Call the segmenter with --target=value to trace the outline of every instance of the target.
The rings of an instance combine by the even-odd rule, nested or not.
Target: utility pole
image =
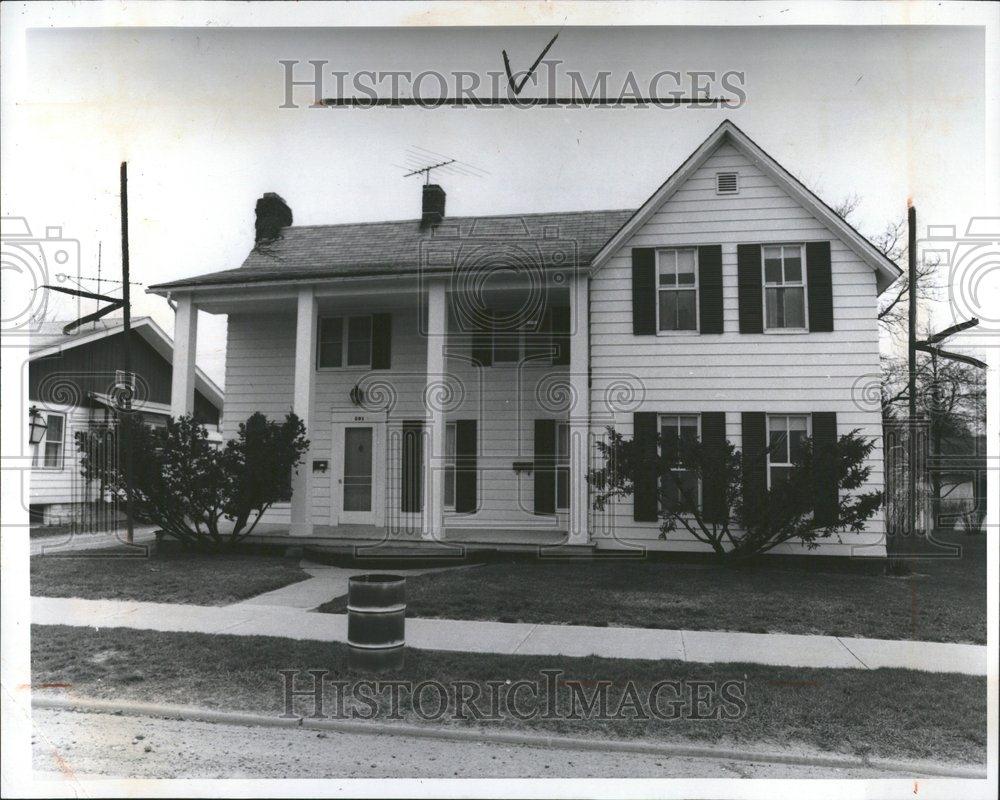
[[[120,393],[120,404],[118,417],[125,462],[126,542],[132,545],[134,536],[131,482],[132,478],[133,456],[129,430],[131,422],[132,400],[132,379],[130,343],[131,333],[128,222],[127,177],[127,162],[122,161],[120,167],[121,239],[122,260],[123,304],[123,330],[122,363],[127,385]]]
[[[907,536],[916,536],[917,501],[916,497],[917,485],[916,467],[918,438],[917,424],[916,371],[917,265],[917,249],[916,210],[912,202],[908,204],[908,415],[907,476],[908,480],[907,499]]]

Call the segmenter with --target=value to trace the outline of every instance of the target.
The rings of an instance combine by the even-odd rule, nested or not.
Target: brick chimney
[[[421,227],[426,228],[436,226],[444,219],[446,194],[441,186],[434,184],[423,185]]]
[[[280,195],[269,191],[257,200],[255,208],[255,244],[277,240],[280,235],[281,229],[291,225],[293,221],[292,212],[290,208]]]

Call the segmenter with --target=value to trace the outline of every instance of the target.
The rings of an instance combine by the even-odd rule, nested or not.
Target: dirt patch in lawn
[[[898,670],[803,669],[751,665],[459,653],[409,650],[403,671],[380,677],[396,681],[435,681],[449,688],[440,718],[429,720],[416,715],[409,688],[401,688],[397,721],[415,724],[473,726],[614,739],[724,743],[769,749],[802,746],[847,754],[983,764],[986,754],[986,681],[983,677]],[[324,714],[333,715],[337,705],[330,682],[374,678],[350,671],[345,645],[274,638],[106,629],[36,626],[32,629],[33,682],[70,685],[70,695],[197,706],[280,715],[284,710],[284,681],[278,670],[297,670],[296,688],[311,688],[308,670],[327,670]],[[490,681],[505,691],[522,679],[544,688],[538,696],[547,698],[544,670],[559,670],[554,714],[530,714],[522,719],[510,713],[507,702],[491,722],[465,708],[465,719],[457,718],[454,688],[464,681],[466,697],[478,691],[488,698]],[[646,699],[658,682],[674,681],[687,688],[697,681],[743,686],[744,709],[732,719],[698,717],[687,691],[662,694],[661,711],[673,697],[686,698],[676,718],[663,720],[647,713]],[[585,713],[567,719],[573,683],[591,697],[607,681],[607,707],[612,713],[599,720]],[[391,717],[390,690],[365,692],[377,698],[378,720]],[[644,715],[621,709],[630,684],[635,688]],[[357,708],[364,719],[373,716],[368,701],[346,700],[346,714]],[[438,705],[434,691],[426,693],[424,708],[434,711]],[[303,715],[313,712],[311,699],[295,709]],[[523,692],[518,709],[531,709],[527,692]],[[473,701],[480,711],[491,712],[488,702]]]
[[[31,592],[33,596],[128,600],[205,605],[228,605],[309,578],[296,561],[279,555],[242,552],[211,554],[186,551],[167,546],[143,556],[143,549],[121,547],[59,555],[36,555],[31,558]]]
[[[902,577],[782,565],[777,556],[774,565],[743,569],[697,566],[654,560],[595,559],[564,562],[540,561],[494,562],[472,569],[413,576],[407,578],[407,616],[514,622],[700,630],[723,630],[976,643],[986,642],[986,576],[985,537],[955,534],[948,540],[963,547],[961,556],[917,560],[915,574]],[[346,613],[346,597],[321,605],[321,612]]]

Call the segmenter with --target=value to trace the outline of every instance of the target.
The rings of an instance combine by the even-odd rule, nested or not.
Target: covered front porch
[[[541,285],[522,275],[495,276],[474,291],[439,273],[392,280],[332,279],[279,287],[205,287],[172,293],[176,316],[172,415],[190,412],[198,311],[229,316],[224,436],[231,437],[248,414],[259,410],[276,419],[293,410],[305,423],[311,447],[292,481],[290,502],[275,505],[253,534],[256,541],[282,543],[295,538],[314,548],[464,548],[517,549],[564,546],[583,549],[590,546],[587,482],[589,423],[587,276],[569,270],[556,276],[543,272]]]

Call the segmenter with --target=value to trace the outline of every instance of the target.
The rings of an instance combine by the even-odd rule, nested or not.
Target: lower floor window
[[[63,453],[65,429],[65,416],[57,413],[45,413],[45,420],[46,428],[43,440],[36,447],[32,461],[33,466],[49,469],[63,469]]]
[[[697,473],[683,468],[680,462],[681,449],[695,444],[699,437],[699,414],[660,415],[661,457],[665,460],[671,474],[661,474],[661,503],[664,509],[674,509],[686,506],[685,498],[692,500],[701,506],[701,486]]]
[[[768,475],[769,489],[788,477],[792,471],[794,463],[802,455],[804,439],[808,436],[808,427],[809,417],[805,415],[769,415],[767,419],[768,425]]]
[[[555,432],[555,499],[556,510],[569,510],[569,470],[570,452],[569,425],[565,422],[556,423]]]

